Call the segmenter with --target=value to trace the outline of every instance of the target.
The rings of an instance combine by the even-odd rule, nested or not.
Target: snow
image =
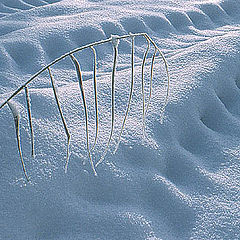
[[[24,159],[30,182],[25,181],[17,148],[13,117],[9,107],[0,108],[0,239],[71,240],[75,239],[114,240],[131,239],[138,240],[219,239],[240,240],[240,167],[239,163],[240,155],[240,71],[239,67],[240,47],[240,2],[233,0],[158,0],[121,1],[109,0],[0,0],[0,105],[20,86],[44,66],[63,54],[78,47],[116,35],[146,32],[163,52],[168,62],[171,81],[169,99],[162,124],[160,119],[167,88],[166,72],[161,57],[156,57],[152,99],[146,119],[146,139],[142,132],[141,62],[148,42],[142,37],[135,37],[135,79],[132,103],[118,151],[113,154],[127,106],[131,81],[131,38],[119,41],[118,50],[117,71],[115,79],[116,96],[115,123],[114,132],[109,151],[104,160],[96,169],[98,176],[94,176],[88,157],[86,146],[84,111],[76,72],[69,57],[51,67],[64,117],[71,135],[71,152],[67,175],[64,171],[67,148],[67,137],[59,114],[48,74],[44,72],[29,85],[35,141],[35,158],[31,157],[31,139],[24,91],[12,99],[21,116],[21,140]],[[111,42],[96,46],[98,62],[97,71],[99,110],[99,137],[93,153],[93,162],[97,163],[104,151],[109,137],[111,125],[111,76],[113,61],[113,47]],[[81,65],[88,108],[90,143],[92,148],[95,135],[95,121],[93,75],[93,54],[90,48],[74,54]],[[151,57],[154,51],[151,47],[146,64],[145,77],[146,100],[149,92]]]

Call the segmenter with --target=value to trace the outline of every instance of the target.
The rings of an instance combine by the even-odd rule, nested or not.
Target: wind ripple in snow
[[[1,87],[0,103],[14,90],[42,67],[65,52],[88,43],[110,37],[111,34],[124,34],[128,32],[146,32],[152,36],[160,48],[166,53],[171,75],[171,92],[163,125],[158,121],[165,94],[166,82],[164,69],[160,61],[156,61],[153,95],[147,119],[147,140],[142,140],[141,125],[141,70],[140,65],[146,44],[142,39],[136,40],[136,80],[132,106],[119,150],[115,155],[109,154],[103,164],[98,167],[99,177],[94,177],[88,164],[85,143],[84,115],[76,75],[69,59],[55,66],[52,71],[58,86],[59,99],[72,137],[71,156],[68,175],[64,175],[63,168],[65,158],[66,138],[58,115],[53,93],[46,74],[41,75],[30,87],[32,102],[33,121],[36,137],[36,159],[31,159],[25,100],[21,95],[14,100],[22,114],[21,124],[22,143],[27,167],[32,179],[31,185],[25,184],[18,160],[11,115],[7,107],[0,111],[0,148],[1,170],[0,239],[99,239],[103,240],[142,239],[152,240],[169,239],[239,239],[239,198],[240,121],[239,58],[240,53],[239,16],[240,4],[235,0],[211,1],[138,1],[136,9],[136,1],[64,1],[54,4],[49,4],[57,1],[5,1],[1,0],[0,9],[5,12],[0,24],[0,61]],[[109,133],[111,98],[110,100],[112,57],[112,46],[108,44],[97,48],[98,60],[98,81],[101,130],[94,157],[95,162],[103,150]],[[115,140],[120,127],[128,96],[130,84],[130,42],[122,41],[119,46],[119,55],[116,79],[116,131]],[[92,56],[90,51],[85,51],[76,55],[82,64],[85,90],[89,108],[90,136],[94,136],[94,110],[92,78]],[[146,72],[146,90],[149,85],[149,76]],[[151,61],[151,52],[147,64]]]
[[[38,7],[53,3],[61,1],[61,0],[22,0],[1,0],[0,3],[0,18],[3,17],[7,16],[13,13],[24,10],[28,10],[32,8]]]

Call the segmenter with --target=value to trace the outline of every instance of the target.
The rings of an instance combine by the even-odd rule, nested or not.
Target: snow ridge
[[[160,120],[167,84],[163,63],[160,58],[156,59],[154,72],[152,98],[146,119],[146,139],[142,135],[142,112],[141,65],[147,45],[144,39],[135,39],[135,87],[119,150],[113,155],[109,153],[104,161],[98,168],[98,176],[94,177],[87,161],[85,142],[84,111],[75,72],[70,59],[56,65],[52,70],[58,90],[60,104],[72,137],[71,160],[67,175],[64,171],[66,141],[64,131],[47,74],[41,76],[30,87],[33,126],[36,131],[35,142],[37,151],[35,158],[31,158],[30,132],[24,94],[13,99],[21,114],[21,131],[24,159],[31,177],[31,184],[27,184],[22,175],[15,139],[15,131],[9,108],[4,108],[0,113],[0,157],[1,163],[0,176],[0,239],[99,239],[103,240],[142,239],[168,239],[172,240],[185,239],[239,239],[239,196],[240,153],[239,148],[240,130],[240,73],[239,68],[240,46],[239,16],[240,2],[233,0],[210,1],[166,0],[116,1],[112,0],[96,1],[63,0],[59,2],[5,14],[0,23],[0,104],[37,71],[62,54],[80,46],[116,35],[123,35],[129,32],[146,32],[162,50],[168,62],[171,81],[169,99],[162,125]],[[107,142],[111,123],[111,93],[112,45],[96,47],[98,66],[97,81],[99,109],[99,133],[93,160],[99,159]],[[118,64],[115,80],[116,84],[116,129],[110,151],[114,149],[127,105],[131,83],[131,41],[120,41]],[[92,49],[75,55],[81,63],[84,88],[89,108],[89,137],[95,140],[95,123]],[[153,48],[146,59],[146,96],[149,93],[151,60],[154,53]],[[20,1],[8,1],[17,5]]]

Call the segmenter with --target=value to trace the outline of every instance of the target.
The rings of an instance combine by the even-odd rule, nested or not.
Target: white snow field
[[[151,103],[146,118],[146,139],[142,133],[141,65],[148,41],[142,37],[135,37],[135,81],[132,103],[118,151],[113,155],[127,105],[131,81],[131,39],[120,40],[115,81],[115,122],[113,138],[104,161],[96,167],[97,177],[93,173],[88,157],[86,142],[84,110],[75,68],[69,57],[51,67],[64,117],[71,135],[70,156],[68,172],[64,172],[66,157],[67,139],[54,97],[48,72],[44,72],[28,85],[31,101],[36,157],[31,158],[31,137],[28,122],[27,108],[24,91],[11,100],[21,114],[20,128],[23,156],[30,182],[25,180],[18,151],[12,114],[7,105],[0,109],[0,240],[7,240],[166,240],[236,240],[240,239],[240,14],[240,0],[122,0],[0,0],[0,105],[18,88],[43,67],[66,52],[93,42],[109,38],[113,34],[122,35],[143,32],[147,33],[162,51],[168,62],[171,81],[169,99],[162,124],[160,118],[166,94],[167,84],[166,71],[162,60],[158,54],[154,66],[153,89]],[[104,152],[111,129],[111,76],[113,61],[113,48],[111,42],[96,46],[97,58],[97,79],[99,114],[99,136],[96,146],[92,151],[95,133],[95,118],[93,76],[93,52],[88,48],[75,54],[81,65],[89,117],[90,146],[94,163],[98,162]],[[151,59],[154,51],[152,47],[147,58],[145,73],[145,97],[147,101],[149,92]]]

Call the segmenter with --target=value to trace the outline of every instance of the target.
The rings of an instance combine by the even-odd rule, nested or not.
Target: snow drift
[[[106,159],[97,167],[98,177],[94,176],[87,158],[83,108],[75,71],[69,59],[58,64],[52,70],[58,89],[59,99],[72,136],[71,155],[68,173],[64,174],[66,140],[47,74],[41,76],[29,86],[36,143],[36,158],[31,158],[30,134],[27,123],[28,119],[24,94],[13,99],[21,114],[21,135],[25,161],[31,180],[30,184],[26,182],[22,172],[16,145],[14,126],[10,110],[6,107],[0,111],[0,154],[1,164],[0,187],[1,191],[0,206],[0,238],[5,239],[187,239],[240,239],[239,220],[239,185],[240,93],[240,77],[239,62],[240,52],[239,15],[240,3],[232,0],[208,1],[116,1],[112,0],[100,1],[52,1],[0,0],[0,104],[6,100],[15,90],[46,64],[68,51],[92,42],[108,38],[112,34],[122,35],[131,32],[147,32],[167,57],[171,79],[171,92],[162,125],[159,119],[166,92],[166,79],[164,66],[159,57],[156,61],[153,83],[153,94],[146,120],[146,139],[142,135],[141,74],[141,61],[147,44],[142,39],[136,40],[136,79],[132,103],[120,146],[115,155],[111,154],[115,146],[128,100],[131,71],[131,41],[120,41],[118,65],[116,76],[116,129]],[[94,154],[94,162],[102,155],[109,135],[111,100],[112,45],[105,45],[96,48],[99,60],[98,65],[99,114],[101,130]],[[92,54],[86,51],[75,55],[82,64],[85,93],[89,104],[90,136],[94,140],[94,94],[92,84]],[[147,61],[149,71],[152,51]],[[146,90],[149,86],[149,74]]]

